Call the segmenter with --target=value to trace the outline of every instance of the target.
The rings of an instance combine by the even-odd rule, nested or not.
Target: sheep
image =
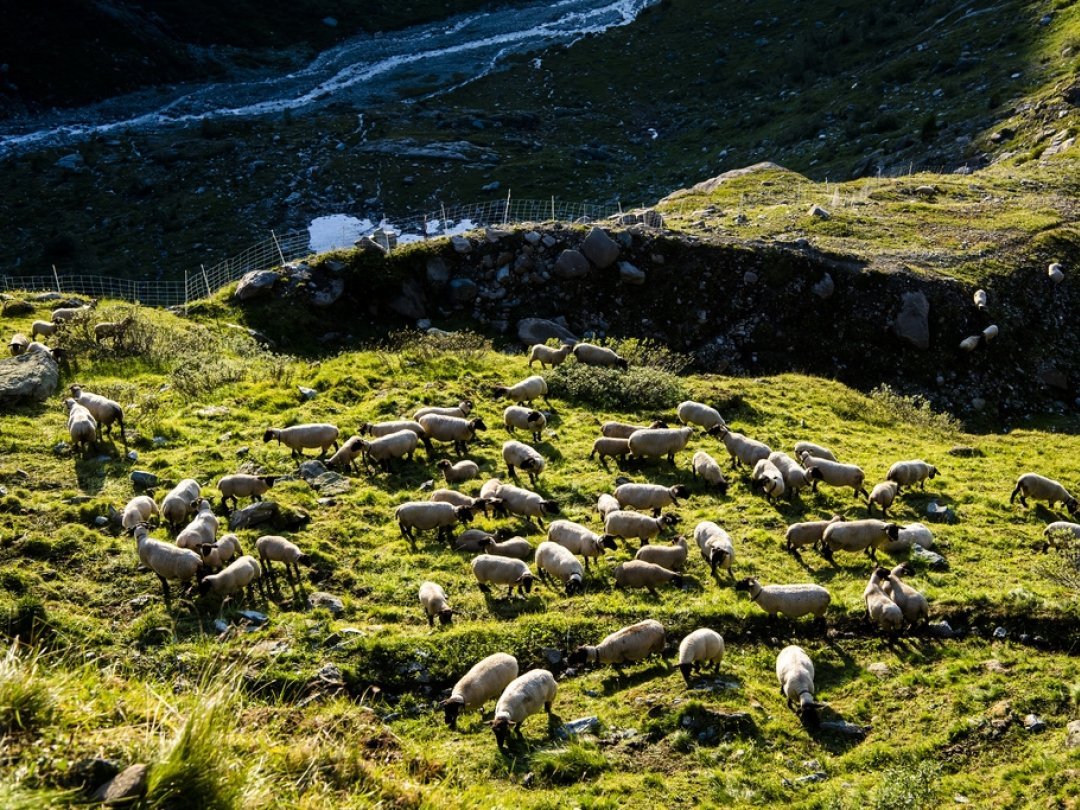
[[[429,626],[433,628],[436,615],[443,626],[451,623],[453,611],[448,602],[444,589],[439,585],[430,581],[424,581],[419,588],[419,599],[424,610]]]
[[[541,396],[550,406],[547,395],[549,387],[543,377],[538,375],[533,375],[509,387],[497,386],[493,388],[493,395],[495,399],[506,399],[521,406]]]
[[[190,479],[183,479],[171,490],[164,497],[160,505],[160,513],[175,534],[178,528],[197,507],[201,494],[201,488],[197,480]]]
[[[530,671],[516,678],[507,685],[497,701],[493,720],[491,725],[499,750],[504,750],[508,734],[515,730],[519,739],[523,739],[521,725],[527,717],[538,712],[541,707],[551,716],[552,704],[557,692],[557,685],[553,675],[547,670],[539,669]]]
[[[295,584],[302,583],[299,565],[309,565],[311,560],[310,555],[304,552],[295,544],[283,537],[274,535],[263,535],[256,540],[256,549],[261,563],[268,577],[273,581],[274,576],[272,562],[279,562],[284,565],[286,577],[293,584],[293,573],[295,570]]]
[[[485,498],[496,497],[498,489],[501,485],[501,481],[495,477],[487,481],[483,484],[479,493],[479,498]]]
[[[54,309],[51,313],[50,319],[54,324],[65,323],[79,317],[88,315],[91,310],[95,308],[97,304],[97,300],[91,300],[89,303],[78,307],[66,307]]]
[[[995,324],[990,324],[982,330],[982,336],[984,341],[987,342],[997,337],[1000,331],[998,326]]]
[[[360,444],[367,463],[374,461],[386,472],[392,471],[391,461],[397,458],[403,458],[411,462],[420,440],[416,433],[408,429],[404,429],[369,441],[361,440]]]
[[[718,670],[724,654],[724,640],[720,634],[710,628],[699,628],[686,635],[680,643],[678,651],[678,665],[688,688],[691,684],[691,674],[700,671],[702,663],[712,663],[714,672]]]
[[[781,473],[786,490],[794,494],[803,488],[811,486],[811,481],[808,472],[792,458],[782,451],[775,451],[768,456],[768,461],[772,463]]]
[[[94,325],[93,329],[95,337],[95,342],[100,344],[107,338],[111,338],[115,347],[121,344],[127,332],[134,321],[134,316],[130,314],[119,321],[113,322],[100,322]]]
[[[26,352],[31,342],[26,336],[21,333],[15,333],[9,343],[10,355],[17,356]]]
[[[68,397],[64,404],[68,414],[67,427],[74,451],[85,450],[92,444],[96,444],[98,433],[98,424],[87,408]]]
[[[516,586],[520,597],[530,593],[535,578],[528,566],[523,560],[488,554],[479,554],[471,561],[471,568],[481,590],[486,594],[491,593],[490,584],[508,587],[507,598],[511,598]]]
[[[864,551],[876,565],[876,549],[891,541],[898,541],[900,527],[896,524],[873,519],[831,523],[823,532],[821,553],[830,562],[834,562],[833,553],[836,549],[853,552]]]
[[[977,289],[973,295],[973,301],[975,305],[979,310],[984,311],[988,310],[988,296],[985,290],[981,289]]]
[[[599,455],[600,462],[604,465],[606,457],[624,458],[631,453],[628,439],[607,437],[599,437],[594,442],[590,453],[588,457],[590,460]]]
[[[895,481],[887,481],[875,485],[868,498],[867,503],[867,507],[868,515],[872,516],[873,512],[873,506],[876,504],[881,510],[883,520],[888,520],[887,511],[892,505],[899,491],[900,485]]]
[[[199,552],[203,559],[203,566],[214,571],[220,570],[228,562],[241,554],[241,548],[238,536],[234,534],[224,534],[213,543],[206,543],[199,546]]]
[[[825,705],[815,700],[815,670],[812,662],[803,649],[795,645],[788,645],[778,654],[776,662],[776,672],[780,687],[780,694],[786,698],[788,707],[792,709],[803,723],[811,727],[817,727],[819,720],[818,711]]]
[[[906,526],[901,526],[896,540],[888,542],[880,547],[884,552],[893,553],[908,550],[914,545],[918,545],[924,548],[932,548],[934,544],[932,532],[928,527],[921,523],[913,523]]]
[[[965,338],[957,345],[959,349],[966,352],[972,352],[977,348],[982,340],[981,334],[977,335],[972,335]]]
[[[670,583],[680,589],[683,585],[683,578],[681,574],[654,563],[635,559],[620,564],[616,566],[613,573],[615,581],[617,587],[630,589],[645,588],[654,597],[660,598],[656,589],[657,586]]]
[[[694,479],[700,477],[707,485],[716,489],[720,495],[727,495],[728,483],[719,464],[711,455],[704,451],[698,451],[693,455],[691,467]]]
[[[665,429],[669,426],[662,420],[657,420],[646,426],[631,425],[631,424],[614,421],[610,421],[606,422],[601,425],[601,433],[603,437],[614,438],[628,439],[632,433],[639,430],[650,429]]]
[[[679,535],[668,545],[647,545],[638,549],[634,559],[659,565],[672,571],[681,572],[685,565],[688,554],[688,548],[685,536]]]
[[[577,360],[584,365],[603,367],[616,367],[624,370],[628,368],[628,361],[611,349],[586,342],[579,342],[573,347],[572,352]]]
[[[798,549],[808,545],[813,545],[816,550],[819,546],[824,530],[832,523],[844,520],[841,515],[834,515],[828,520],[809,521],[791,524],[786,531],[784,548],[795,556],[800,557]]]
[[[425,431],[418,421],[414,420],[397,420],[388,422],[372,423],[365,422],[360,425],[359,433],[377,438],[404,430],[411,430],[417,434],[422,440],[426,434]]]
[[[924,595],[900,579],[901,575],[910,576],[915,572],[909,563],[901,563],[888,572],[883,579],[879,579],[882,591],[897,604],[910,628],[920,620],[927,624],[929,614],[928,601]]]
[[[532,556],[534,552],[532,544],[525,538],[520,536],[514,536],[509,538],[495,543],[488,546],[485,553],[497,556],[507,557],[515,559],[526,560]]]
[[[234,508],[238,507],[239,497],[249,497],[254,501],[261,501],[263,496],[273,485],[277,479],[276,476],[257,476],[248,474],[239,473],[225,476],[218,480],[217,487],[221,494],[222,505],[228,506],[228,499],[232,499]]]
[[[862,469],[855,465],[841,463],[803,454],[802,458],[803,464],[808,470],[812,484],[812,488],[816,493],[818,483],[823,482],[831,486],[842,487],[851,486],[857,498],[860,494],[869,498],[869,493],[863,486],[865,475]]]
[[[925,489],[925,482],[927,478],[932,479],[937,476],[938,472],[935,466],[921,460],[910,460],[908,461],[898,461],[891,465],[886,475],[886,480],[894,482],[898,485],[898,493],[900,488],[919,484],[921,489]]]
[[[650,539],[658,535],[666,528],[675,526],[680,520],[678,516],[668,513],[653,517],[630,511],[618,510],[608,514],[604,522],[605,535],[612,538],[619,538],[624,539],[637,538],[641,540],[641,545],[646,545]]]
[[[543,344],[535,344],[531,346],[529,354],[528,363],[530,370],[534,362],[540,362],[541,368],[545,368],[548,365],[555,367],[562,364],[570,353],[573,352],[574,344],[570,343],[564,343],[557,349],[552,348]]]
[[[648,619],[623,628],[607,636],[598,644],[594,646],[586,645],[580,646],[568,656],[567,661],[570,666],[575,667],[587,664],[610,664],[622,676],[622,664],[639,662],[653,655],[662,655],[666,642],[666,633],[662,623],[652,619]]]
[[[543,541],[536,548],[534,561],[541,579],[548,581],[552,575],[559,580],[565,587],[566,596],[570,596],[584,592],[584,570],[581,564],[571,552],[560,544],[549,541]]]
[[[535,486],[540,473],[544,470],[546,462],[543,456],[536,450],[530,446],[515,440],[507,440],[502,447],[502,453],[503,459],[507,465],[508,473],[513,478],[517,477],[515,468],[519,467],[528,473],[531,484]]]
[[[717,567],[726,568],[730,577],[734,579],[732,568],[735,557],[734,544],[729,534],[717,524],[711,521],[702,521],[697,524],[694,531],[694,538],[704,560],[710,567],[710,573],[715,579]]]
[[[761,489],[770,503],[775,499],[783,496],[786,491],[785,481],[783,475],[777,466],[766,457],[756,462],[751,479],[751,489]]]
[[[36,320],[32,322],[31,331],[31,339],[36,340],[39,336],[44,337],[52,337],[56,332],[56,324],[50,321]]]
[[[258,560],[248,554],[240,557],[220,572],[203,577],[198,586],[200,594],[204,596],[210,593],[220,596],[229,596],[253,585],[257,585],[265,599],[264,584],[262,580],[262,571]]]
[[[394,514],[399,524],[399,529],[403,537],[409,540],[411,546],[415,548],[415,541],[413,530],[422,531],[437,529],[437,540],[448,542],[452,540],[452,529],[457,522],[464,524],[472,521],[473,509],[467,506],[454,506],[450,503],[413,501],[402,504],[396,508]]]
[[[464,455],[467,450],[467,443],[476,439],[476,431],[487,429],[482,419],[478,417],[468,420],[462,418],[437,414],[426,414],[419,421],[425,433],[423,440],[430,457],[434,450],[432,444],[433,440],[452,444],[457,455]]]
[[[503,415],[505,428],[512,434],[519,428],[531,433],[534,441],[540,442],[542,438],[542,432],[547,423],[546,417],[542,412],[521,406],[511,405],[505,409]]]
[[[548,527],[547,539],[565,548],[573,554],[583,556],[587,570],[590,558],[597,559],[605,554],[607,549],[615,549],[616,545],[613,539],[601,537],[582,525],[566,520],[555,520]]]
[[[740,433],[732,431],[726,426],[721,426],[717,432],[721,439],[731,458],[731,464],[733,468],[741,464],[751,467],[761,460],[768,458],[772,451],[766,444],[748,437]]]
[[[83,391],[79,385],[73,385],[69,388],[72,397],[81,405],[87,408],[97,421],[98,425],[98,434],[100,438],[102,429],[111,436],[113,421],[118,424],[122,439],[124,435],[123,411],[120,405],[113,400],[103,396]]]
[[[121,517],[121,525],[125,531],[132,532],[137,524],[144,523],[149,523],[151,517],[160,514],[157,504],[150,496],[141,495],[133,498],[125,505]]]
[[[335,425],[324,423],[310,423],[297,425],[285,428],[268,428],[263,435],[264,444],[276,439],[279,445],[283,444],[291,450],[292,457],[304,458],[303,450],[317,448],[321,451],[318,458],[325,457],[329,447],[338,450],[338,441],[339,430]]]
[[[200,499],[195,516],[187,526],[177,534],[176,543],[181,548],[197,549],[204,544],[214,544],[219,523],[217,517],[213,514],[209,500]]]
[[[684,425],[691,424],[701,427],[708,433],[716,432],[719,428],[726,425],[725,421],[716,409],[702,403],[687,400],[680,403],[676,410],[678,422]]]
[[[170,543],[151,538],[146,524],[138,524],[134,529],[133,533],[140,562],[155,574],[161,582],[166,608],[171,609],[171,599],[168,580],[186,582],[194,579],[202,563],[200,555],[189,549],[182,549]]]
[[[1060,284],[1064,279],[1064,275],[1061,264],[1057,262],[1053,262],[1048,266],[1047,271],[1048,277],[1056,284]]]
[[[631,454],[635,458],[655,458],[666,457],[669,463],[674,464],[675,453],[684,449],[694,432],[694,427],[684,427],[679,429],[663,428],[638,430],[631,434],[628,440]]]
[[[750,599],[773,619],[781,613],[790,618],[797,618],[812,613],[816,618],[822,621],[831,601],[831,594],[822,586],[813,584],[761,585],[756,578],[748,577],[735,583],[735,590],[740,591],[747,591]]]
[[[430,414],[435,414],[458,417],[459,418],[467,418],[472,411],[474,406],[473,400],[464,399],[455,406],[446,407],[430,406],[419,408],[413,415],[414,422],[418,423],[421,417]]]
[[[326,462],[326,466],[331,469],[341,469],[346,471],[359,472],[355,460],[364,455],[364,440],[358,436],[354,436],[341,443],[340,447]]]
[[[442,488],[434,490],[429,497],[429,501],[450,503],[455,506],[469,506],[474,512],[482,511],[486,518],[490,507],[495,517],[506,517],[507,513],[501,499],[492,496],[484,497],[473,497],[455,490]]]
[[[557,502],[543,498],[537,493],[511,485],[500,484],[496,491],[496,497],[502,500],[507,512],[525,517],[530,520],[535,519],[540,527],[543,528],[543,515],[556,515],[560,513],[560,508]]]
[[[1059,500],[1063,503],[1071,515],[1076,515],[1080,510],[1077,499],[1068,492],[1063,485],[1056,481],[1035,473],[1025,473],[1018,478],[1015,488],[1010,497],[1010,505],[1018,495],[1021,504],[1027,508],[1026,496],[1038,500],[1048,501],[1051,510]]]
[[[794,450],[796,458],[802,459],[805,467],[805,460],[804,455],[808,455],[813,458],[817,458],[835,462],[839,460],[829,449],[811,442],[805,441],[797,441],[794,446]]]
[[[613,495],[607,493],[603,493],[597,498],[596,510],[600,515],[603,522],[610,513],[621,509],[620,505]]]
[[[671,505],[678,505],[678,498],[688,498],[690,494],[686,486],[679,484],[669,487],[648,483],[626,483],[617,487],[613,493],[622,508],[630,507],[641,510],[652,510],[654,517],[658,517],[664,507]]]
[[[479,476],[479,467],[476,462],[469,460],[462,460],[453,464],[448,459],[441,459],[436,464],[436,468],[440,470],[446,483],[451,485],[465,482]]]
[[[903,628],[904,616],[900,608],[882,589],[880,580],[884,569],[874,569],[863,594],[867,619],[884,631],[896,634]]]
[[[519,666],[515,657],[506,653],[495,653],[474,664],[463,677],[458,680],[452,688],[450,696],[439,705],[443,708],[446,724],[452,730],[457,730],[457,720],[460,713],[467,710],[480,709],[489,701],[498,698],[509,684],[518,676]]]
[[[496,535],[476,528],[463,531],[454,542],[453,551],[462,551],[474,553],[481,552],[487,553],[489,548],[497,542]]]

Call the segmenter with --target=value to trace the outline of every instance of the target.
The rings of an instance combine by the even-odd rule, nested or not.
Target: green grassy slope
[[[619,374],[549,372],[555,415],[539,447],[550,461],[538,488],[560,502],[565,516],[599,529],[592,505],[619,472],[585,458],[603,419],[648,420],[688,396],[716,404],[734,427],[781,449],[807,437],[862,465],[873,484],[897,458],[927,457],[942,471],[923,492],[904,494],[894,516],[902,523],[923,520],[929,500],[950,505],[959,521],[930,524],[949,571],[918,569],[911,581],[930,598],[932,615],[962,632],[948,641],[917,635],[887,644],[860,624],[861,594],[869,566],[865,558],[840,553],[835,568],[810,550],[801,564],[780,549],[788,522],[835,513],[861,518],[866,506],[846,492],[826,489],[774,507],[749,491],[747,472],[734,470],[727,498],[705,493],[689,478],[689,456],[628,471],[636,480],[689,484],[695,494],[678,509],[684,532],[706,518],[727,527],[737,543],[736,573],[769,582],[820,581],[833,595],[827,635],[803,621],[770,623],[723,577],[715,584],[698,556],[691,554],[684,591],[664,590],[659,598],[613,590],[609,569],[631,553],[621,546],[589,579],[589,592],[575,599],[543,586],[521,601],[486,598],[474,586],[467,558],[424,537],[412,551],[390,518],[394,505],[419,496],[435,465],[424,454],[395,472],[354,475],[350,491],[324,503],[302,480],[281,480],[269,494],[288,511],[310,514],[310,523],[289,535],[315,557],[304,587],[341,597],[344,615],[310,608],[286,586],[266,605],[267,626],[246,628],[238,605],[198,599],[165,611],[153,576],[137,571],[133,542],[95,519],[132,497],[131,469],[151,470],[167,482],[191,476],[208,485],[244,464],[286,477],[296,469],[285,450],[260,440],[266,426],[329,420],[351,435],[362,421],[409,415],[416,407],[472,397],[490,429],[470,452],[486,477],[500,474],[501,408],[487,392],[529,373],[523,356],[495,353],[481,338],[407,339],[394,352],[378,348],[305,360],[265,353],[219,321],[191,322],[144,310],[124,352],[86,349],[74,375],[84,386],[125,403],[134,464],[110,443],[80,458],[55,446],[66,439],[60,397],[8,413],[2,420],[0,590],[6,632],[41,645],[36,669],[24,650],[0,665],[0,724],[9,742],[0,770],[6,804],[40,803],[75,782],[75,762],[94,755],[155,764],[151,796],[158,806],[472,806],[756,806],[786,802],[799,807],[928,806],[960,796],[981,807],[1068,806],[1078,800],[1075,751],[1065,747],[1066,725],[1080,712],[1080,687],[1074,662],[1078,615],[1077,594],[1048,575],[1064,569],[1060,556],[1034,551],[1051,511],[1007,504],[1016,475],[1033,468],[1075,487],[1080,477],[1076,423],[1059,419],[979,436],[961,434],[950,420],[884,394],[867,397],[833,382],[794,375],[769,378],[675,377],[657,367]],[[478,658],[500,649],[513,652],[526,668],[645,616],[663,621],[672,644],[697,625],[716,627],[728,642],[722,672],[687,692],[678,673],[657,663],[630,667],[622,680],[606,669],[561,676],[555,711],[564,721],[596,715],[600,728],[574,741],[549,738],[542,717],[525,723],[526,745],[502,757],[483,721],[472,714],[451,734],[433,709],[443,690]],[[827,717],[871,727],[865,740],[802,728],[777,694],[772,663],[787,643],[799,643],[814,657]],[[415,596],[426,577],[443,584],[458,615],[451,627],[429,631]],[[504,525],[540,540],[524,521],[477,520],[476,526]],[[689,446],[727,458],[717,440],[698,435]],[[1028,732],[1021,721],[1031,712],[1046,720],[1045,733]],[[314,387],[318,396],[302,404],[296,385]],[[265,529],[239,532],[246,550]],[[949,453],[960,444],[976,448],[975,456]],[[653,352],[671,369],[679,359]]]

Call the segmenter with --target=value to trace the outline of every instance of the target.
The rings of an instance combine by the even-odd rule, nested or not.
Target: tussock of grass
[[[34,649],[26,650],[16,640],[7,649],[0,661],[0,734],[7,734],[33,731],[51,721],[56,707],[56,701],[53,685],[46,679],[41,670],[41,653]]]

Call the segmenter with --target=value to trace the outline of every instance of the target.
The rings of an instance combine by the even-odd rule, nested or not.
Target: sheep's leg
[[[171,610],[171,595],[167,580],[159,574],[157,574],[162,586],[164,600],[166,605],[167,610]]]
[[[655,598],[659,599],[660,595],[656,589],[651,585],[646,586],[649,593]]]

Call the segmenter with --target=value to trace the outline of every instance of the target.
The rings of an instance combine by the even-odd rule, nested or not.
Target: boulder
[[[644,284],[646,280],[646,273],[631,263],[623,261],[618,263],[620,279],[624,284],[636,285],[640,285]]]
[[[370,236],[366,235],[354,242],[354,246],[364,253],[372,253],[384,257],[389,250]]]
[[[539,318],[525,318],[518,321],[517,326],[517,334],[520,341],[525,345],[530,346],[539,343],[545,343],[548,339],[553,338],[563,342],[578,342],[578,338],[565,327],[553,321]]]
[[[3,301],[2,314],[6,317],[17,317],[30,314],[34,312],[34,306],[29,302],[16,299]]]
[[[468,238],[456,235],[451,238],[451,243],[455,252],[463,255],[472,251],[472,243]]]
[[[835,288],[835,284],[830,274],[826,273],[818,282],[811,286],[811,290],[812,294],[821,299],[826,300],[834,294]]]
[[[314,306],[321,307],[329,306],[336,302],[344,292],[345,284],[344,280],[340,278],[333,278],[327,283],[319,287],[311,296],[311,302]]]
[[[272,288],[279,278],[278,273],[272,270],[260,270],[250,272],[244,275],[238,283],[234,296],[238,301],[245,301],[269,294]]]
[[[146,793],[149,770],[149,766],[145,764],[133,764],[97,789],[93,795],[93,800],[108,805],[132,804]]]
[[[450,271],[445,262],[441,257],[433,257],[428,259],[425,270],[428,284],[438,287],[444,286],[449,282],[450,276]]]
[[[556,260],[553,270],[554,275],[563,279],[572,279],[584,277],[591,271],[589,260],[579,251],[572,249],[564,249]]]
[[[812,204],[808,211],[809,216],[826,220],[831,219],[831,213],[823,207],[817,204]]]
[[[309,595],[309,603],[312,608],[326,608],[334,617],[338,617],[343,614],[345,609],[342,601],[339,597],[323,592],[314,592]]]
[[[232,512],[229,519],[229,529],[233,531],[254,526],[278,519],[280,509],[277,503],[272,501],[259,501]]]
[[[10,405],[23,400],[32,400],[43,401],[55,393],[59,382],[59,371],[55,360],[44,352],[33,351],[0,360],[0,405]]]
[[[426,312],[422,285],[415,278],[409,278],[403,282],[399,293],[389,300],[388,306],[396,313],[410,320],[419,320],[426,317]],[[428,279],[431,280],[430,265],[429,261],[429,268]],[[445,284],[445,278],[439,285]]]
[[[451,299],[454,303],[463,304],[471,303],[476,297],[478,293],[478,285],[470,279],[466,278],[454,278],[449,285],[449,290]]]
[[[582,252],[589,261],[599,269],[605,269],[613,265],[619,256],[619,246],[604,230],[598,227],[593,227],[582,243]]]
[[[893,323],[893,332],[898,337],[916,348],[923,350],[928,349],[930,344],[929,325],[929,303],[925,295],[920,291],[904,293],[901,300],[901,308]]]

